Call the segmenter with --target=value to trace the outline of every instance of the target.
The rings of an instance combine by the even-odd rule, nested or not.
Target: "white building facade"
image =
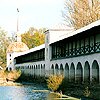
[[[68,32],[64,29],[48,30],[45,32],[45,44],[39,46],[23,52],[17,56],[13,58],[14,62],[14,63],[13,67],[21,69],[23,74],[33,76],[40,76],[47,77],[48,75],[55,74],[53,75],[63,74],[67,81],[78,82],[100,82],[100,20],[95,22],[94,22],[78,30],[70,32]],[[58,32],[58,36],[57,34]]]

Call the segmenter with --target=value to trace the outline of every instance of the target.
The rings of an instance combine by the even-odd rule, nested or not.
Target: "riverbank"
[[[21,73],[21,71],[17,70],[10,71],[4,70],[0,70],[0,86],[18,86],[22,84],[14,82],[15,81],[20,77]]]
[[[100,100],[100,84],[94,83],[89,84],[91,83],[81,83],[67,82],[65,81],[59,86],[58,91],[61,90],[62,90],[62,93],[66,95],[75,97],[82,98],[82,100]]]
[[[62,91],[62,93],[68,96],[77,97],[75,98],[79,97],[77,98],[84,98],[81,100],[100,100],[100,84],[94,83],[90,83],[92,84],[88,83],[83,84],[85,83],[79,83],[69,82],[65,81],[65,78],[64,80],[60,86],[59,87],[57,91],[60,92],[58,91]],[[36,77],[31,76],[27,76],[23,75],[19,78],[18,82],[22,82],[22,81],[26,82],[30,82],[38,84],[45,85],[43,86],[47,88],[47,80],[46,82],[47,78],[45,77],[38,77],[34,76]],[[88,90],[86,89],[88,86]]]
[[[12,71],[4,70],[0,70],[0,77],[3,81],[3,78],[5,81],[5,78],[8,82],[9,80],[13,81],[17,80],[21,75],[21,71],[19,70],[10,70]]]
[[[68,96],[76,97],[77,99],[77,97],[80,98],[84,98],[81,100],[100,100],[100,84],[93,83],[89,84],[88,82],[88,84],[80,83],[68,82],[64,80],[60,86],[59,87],[57,91],[60,92],[58,91],[62,91],[62,93]],[[16,86],[21,85],[18,83],[25,84],[32,84],[32,83],[36,84],[40,84],[40,85],[45,87],[47,90],[47,84],[46,79],[48,78],[44,77],[37,77],[21,75],[21,77],[17,80],[18,84],[14,82],[4,82],[4,84],[2,83],[0,83],[0,86],[14,86],[18,85]],[[88,88],[88,89],[85,88],[89,87]]]
[[[2,81],[2,83],[0,79],[0,86],[21,86],[22,84],[11,81],[6,82],[8,81]]]

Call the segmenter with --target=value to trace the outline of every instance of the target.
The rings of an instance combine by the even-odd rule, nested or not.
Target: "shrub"
[[[85,97],[89,97],[90,93],[88,86],[87,86],[84,91],[83,93]]]
[[[57,90],[59,86],[62,82],[64,78],[63,75],[50,75],[47,80],[47,82],[48,88],[52,90],[52,91],[56,91]]]

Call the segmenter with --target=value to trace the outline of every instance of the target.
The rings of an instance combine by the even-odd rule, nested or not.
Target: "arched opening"
[[[45,63],[42,67],[43,73],[43,78],[45,75]]]
[[[64,69],[62,63],[60,66],[60,74],[63,75],[64,75]]]
[[[36,71],[35,66],[34,64],[34,72],[33,70],[34,75],[33,73],[34,77],[35,77],[35,69]]]
[[[83,80],[83,71],[82,66],[80,62],[78,62],[76,70],[76,81],[78,82],[82,82]]]
[[[28,68],[29,70],[29,65]]]
[[[32,76],[32,66],[30,64],[30,76]]]
[[[94,60],[94,62],[92,64],[92,82],[99,82],[99,66],[96,60]]]
[[[55,75],[58,75],[59,73],[59,67],[57,63],[55,66]]]
[[[40,65],[38,65],[37,73],[39,77],[40,75]]]
[[[34,75],[34,71],[33,66],[32,64],[32,77]]]
[[[75,82],[75,68],[74,63],[71,63],[70,72],[70,80],[71,82]]]
[[[52,63],[51,70],[51,75],[54,75],[54,65]]]
[[[41,66],[41,76],[43,76],[43,72],[42,63]]]
[[[27,71],[28,71],[27,75],[30,76],[31,76],[31,73],[29,73],[30,71],[30,65],[28,65],[28,67]]]
[[[37,78],[37,74],[38,70],[37,72],[38,66],[36,64],[35,71],[35,75]]]
[[[85,62],[84,71],[84,82],[90,82],[90,66],[88,61]]]
[[[12,68],[10,66],[9,71],[12,71]]]
[[[32,68],[33,70],[33,66],[32,64]]]
[[[45,75],[45,63],[43,66],[41,63],[41,76],[44,77]]]
[[[64,74],[67,81],[69,81],[69,68],[68,63],[66,63],[65,68],[65,73]]]

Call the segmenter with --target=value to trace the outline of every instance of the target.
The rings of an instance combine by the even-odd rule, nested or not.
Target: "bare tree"
[[[87,25],[95,21],[100,19],[100,0],[66,0],[65,4],[65,8],[63,9],[65,9],[63,13],[64,20],[66,21],[68,26],[73,27],[76,29],[78,29]]]

